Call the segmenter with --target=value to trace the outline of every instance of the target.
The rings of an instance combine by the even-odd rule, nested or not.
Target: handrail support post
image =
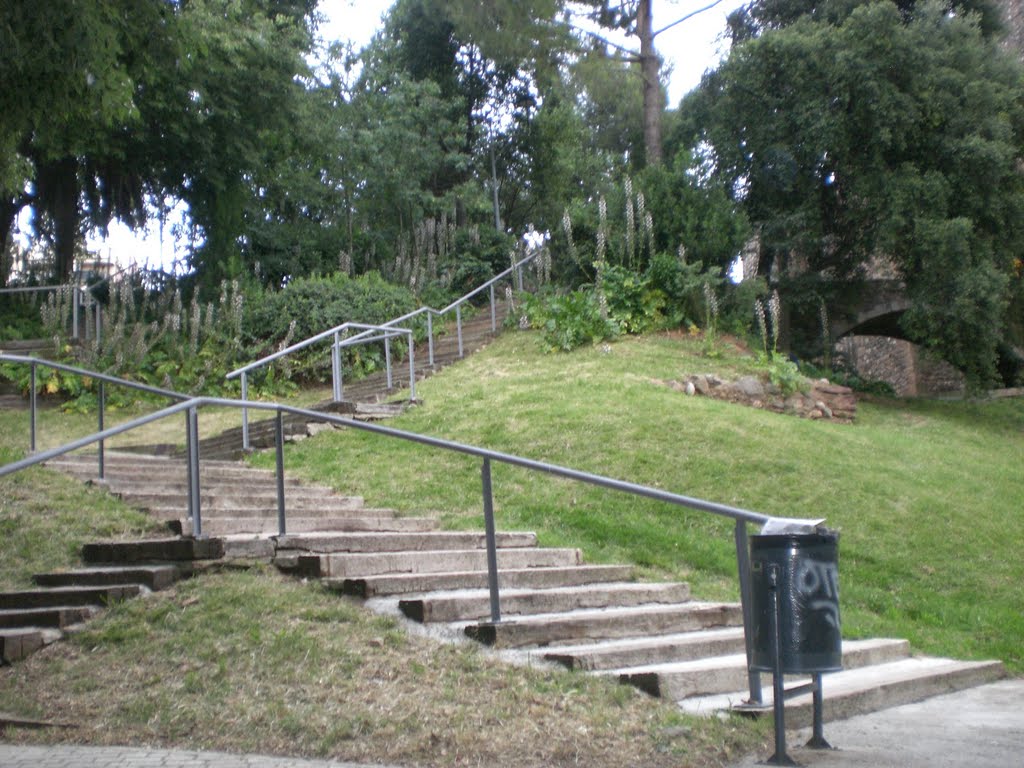
[[[248,408],[243,405],[241,410],[242,412],[242,426],[243,450],[247,452],[250,448],[249,424],[248,419]],[[247,372],[243,372],[241,376],[241,395],[243,402],[248,402],[248,383]]]
[[[493,624],[501,621],[496,539],[490,459],[484,458],[481,471],[485,522],[488,571],[488,585],[490,601],[490,619]]]
[[[35,453],[37,449],[37,364],[33,361],[30,365],[30,452]]]
[[[286,535],[285,479],[284,474],[284,444],[283,413],[280,408],[276,411],[275,426],[276,472],[277,498],[278,524],[278,533],[282,536]]]
[[[335,332],[333,339],[332,354],[332,378],[333,396],[334,402],[340,402],[343,397],[342,371],[340,353],[340,342],[339,333]]]
[[[99,380],[98,403],[98,431],[102,433],[105,428],[105,381]],[[105,441],[101,439],[98,443],[98,476],[101,480],[105,478]]]
[[[495,289],[494,284],[492,283],[489,290],[490,298],[491,324],[491,329],[492,333],[496,333],[497,329],[496,322],[496,312]]]
[[[201,512],[199,462],[198,409],[194,406],[187,410],[187,430],[188,468],[190,516],[192,520],[193,538],[203,538]]]
[[[458,342],[458,354],[459,358],[465,357],[464,356],[462,324],[462,320],[461,305],[456,307],[457,330]]]
[[[737,519],[735,523],[735,542],[740,590],[740,596],[744,630],[745,649],[747,662],[749,697],[748,704],[759,705],[763,702],[760,673],[751,669],[753,654],[753,614],[749,541],[746,521]]]
[[[389,391],[393,389],[392,366],[391,353],[390,338],[390,334],[385,334],[384,339],[386,370],[387,390]]]

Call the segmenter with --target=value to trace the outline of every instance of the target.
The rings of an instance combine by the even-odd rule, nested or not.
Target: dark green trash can
[[[774,670],[772,647],[772,612],[774,608],[773,591],[778,599],[781,670],[784,674],[807,674],[839,671],[842,666],[838,571],[838,533],[833,533],[757,535],[751,537],[752,600],[753,608],[753,650],[751,668],[757,671],[770,672]]]

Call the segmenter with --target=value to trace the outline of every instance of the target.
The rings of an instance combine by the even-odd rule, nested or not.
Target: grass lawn
[[[989,402],[862,400],[854,425],[805,420],[678,393],[663,382],[710,370],[726,376],[752,372],[754,363],[723,343],[720,358],[703,358],[699,342],[657,334],[561,355],[542,355],[533,333],[510,333],[461,364],[417,385],[423,405],[391,423],[395,426],[780,516],[822,517],[841,531],[840,562],[844,632],[847,636],[904,636],[920,651],[966,658],[1001,658],[1014,672],[1024,671],[1024,561],[1018,550],[1024,538],[1024,402],[1018,399]],[[499,465],[493,466],[496,511],[502,527],[536,529],[544,545],[579,545],[592,562],[636,562],[653,577],[688,578],[699,596],[722,598],[737,596],[731,521]],[[482,527],[478,461],[350,429],[288,448],[287,469],[409,513],[438,513],[451,528]],[[272,454],[254,460],[272,467]]]
[[[398,428],[435,435],[773,514],[824,518],[841,530],[840,563],[844,635],[908,637],[919,651],[968,658],[1002,658],[1015,674],[1024,670],[1024,564],[1018,550],[1024,538],[1024,403],[867,401],[852,425],[813,422],[680,394],[663,383],[699,371],[731,376],[754,371],[753,362],[723,345],[719,358],[702,357],[698,341],[655,335],[564,355],[543,355],[532,333],[509,333],[464,362],[417,386],[423,405],[390,423]],[[0,709],[79,723],[75,731],[6,730],[7,739],[170,745],[427,765],[716,766],[765,745],[768,723],[686,719],[674,707],[607,680],[500,665],[474,645],[445,646],[407,635],[394,623],[320,589],[259,568],[216,572],[144,599],[116,606],[74,638],[0,672]],[[495,504],[502,528],[536,529],[543,544],[581,546],[591,562],[635,562],[648,578],[688,578],[699,598],[734,598],[736,590],[730,521],[494,464]],[[449,528],[482,527],[479,462],[354,430],[339,430],[288,447],[287,469],[408,514],[437,513]],[[76,546],[91,537],[145,532],[148,521],[95,491],[41,469],[0,480],[0,585],[22,585],[31,571],[73,564]],[[27,418],[25,413],[0,412],[1,462],[15,457]],[[88,432],[91,417],[47,415],[50,439]],[[174,424],[139,442],[174,442]],[[256,464],[273,465],[273,454],[253,457]],[[220,416],[202,416],[211,431]]]

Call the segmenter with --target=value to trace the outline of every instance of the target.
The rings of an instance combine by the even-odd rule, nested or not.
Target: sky
[[[720,38],[725,29],[727,15],[742,4],[744,0],[722,0],[718,5],[658,35],[654,46],[665,62],[665,71],[669,72],[668,93],[670,106],[675,107],[686,93],[697,85],[705,70],[714,66],[726,49]],[[170,220],[161,238],[159,222],[153,221],[143,236],[118,223],[112,224],[106,241],[92,236],[88,240],[90,251],[126,267],[132,264],[170,269],[176,258],[184,260],[184,252],[175,253],[175,242],[170,230]],[[381,26],[381,20],[394,0],[320,0],[319,9],[325,20],[318,31],[324,42],[350,40],[357,49],[366,45]],[[661,30],[691,12],[710,4],[715,0],[653,0],[654,30]],[[636,39],[619,38],[615,41],[633,49],[637,47]]]

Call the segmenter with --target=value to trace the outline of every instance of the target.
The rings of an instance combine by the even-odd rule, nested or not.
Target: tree
[[[316,0],[191,0],[187,2],[120,0],[57,0],[45,3],[3,3],[0,9],[0,236],[6,236],[21,209],[33,206],[35,235],[53,240],[58,279],[70,275],[75,247],[88,228],[105,228],[114,218],[136,227],[150,214],[150,203],[171,196],[188,203],[201,245],[193,262],[218,269],[236,256],[246,177],[260,164],[259,148],[267,130],[288,130],[291,107],[302,85],[295,80],[306,70],[302,55],[311,45],[310,19]]]
[[[913,303],[902,322],[909,337],[933,348],[979,383],[989,382],[995,373],[995,350],[1006,323],[1014,261],[1024,252],[1024,179],[1020,171],[1024,148],[1024,86],[1019,66],[982,33],[976,16],[951,14],[940,4],[919,4],[910,9],[886,1],[856,6],[847,16],[818,22],[804,15],[780,29],[766,28],[733,49],[728,59],[684,105],[694,140],[710,145],[715,173],[741,200],[766,249],[782,275],[813,276],[826,287],[849,285],[864,277],[870,261],[881,254],[895,266]]]

